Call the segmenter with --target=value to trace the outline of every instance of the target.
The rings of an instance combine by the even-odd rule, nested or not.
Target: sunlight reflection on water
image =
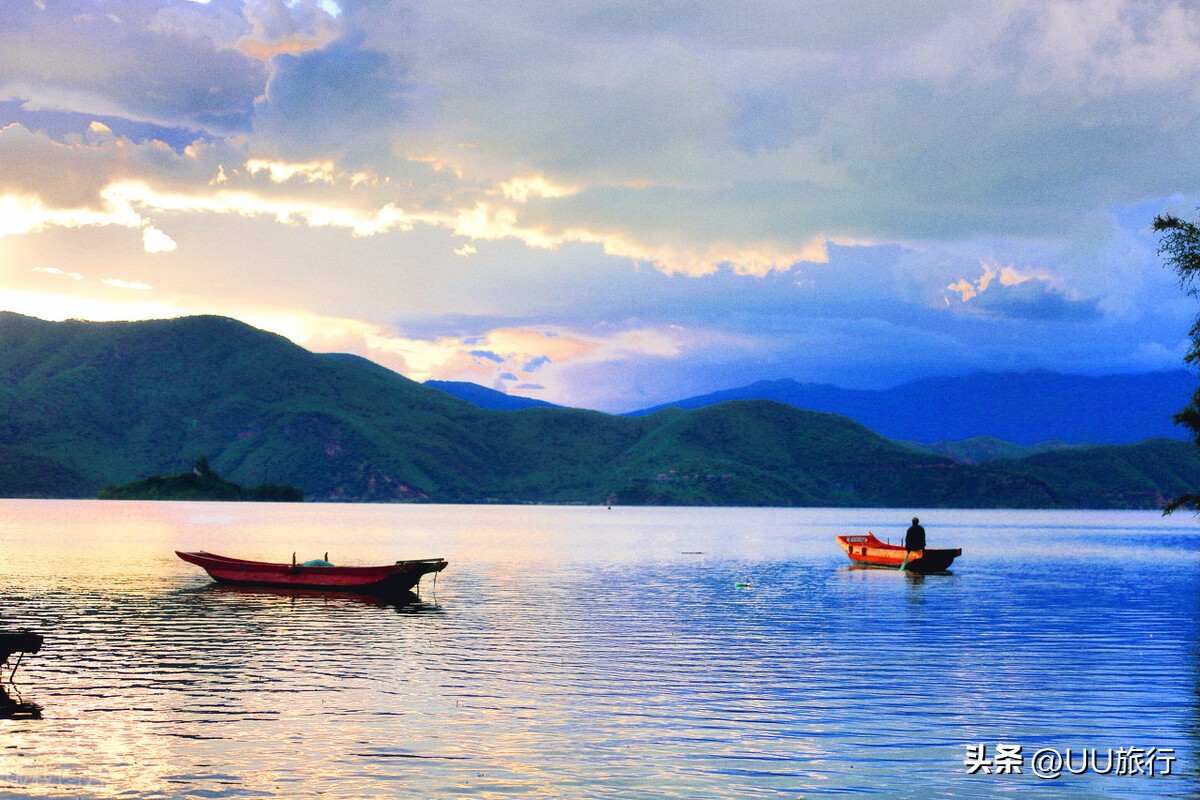
[[[1136,513],[924,511],[932,543],[965,548],[952,574],[925,577],[847,567],[832,534],[868,530],[898,540],[911,513],[885,510],[655,509],[177,504],[0,501],[0,565],[6,580],[0,621],[45,632],[48,644],[20,667],[19,686],[45,708],[45,720],[1,720],[0,790],[22,797],[706,797],[777,796],[986,797],[1014,793],[1061,797],[1194,795],[1198,709],[1197,635],[1200,540],[1193,521]],[[420,604],[399,607],[360,597],[220,588],[171,551],[198,549],[280,561],[323,554],[340,563],[384,563],[397,558],[445,556],[451,564],[435,585],[426,577]],[[1178,756],[1175,778],[1083,775],[1043,782],[1030,775],[966,775],[965,745],[1005,741],[1036,747],[1172,747]]]

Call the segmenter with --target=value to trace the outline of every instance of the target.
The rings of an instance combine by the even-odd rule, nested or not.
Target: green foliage
[[[1198,290],[1197,280],[1200,275],[1200,227],[1170,215],[1160,215],[1155,218],[1153,225],[1155,231],[1163,234],[1160,240],[1159,255],[1164,257],[1165,263],[1176,271],[1182,285],[1190,296],[1195,296]],[[1191,403],[1175,416],[1175,421],[1192,432],[1196,445],[1200,448],[1200,387],[1193,395]],[[1193,482],[1166,505],[1163,514],[1169,514],[1180,507],[1189,507],[1200,512],[1200,490],[1195,490]],[[1200,363],[1200,316],[1190,329],[1191,348],[1184,358],[1187,363],[1195,365]]]
[[[1158,250],[1159,255],[1164,257],[1166,264],[1172,267],[1177,273],[1183,286],[1189,295],[1196,295],[1198,290],[1196,282],[1200,272],[1200,227],[1170,215],[1159,215],[1154,219],[1153,228],[1156,232],[1163,233]]]

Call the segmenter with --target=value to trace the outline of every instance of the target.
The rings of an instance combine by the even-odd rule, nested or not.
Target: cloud
[[[39,11],[26,3],[0,27],[13,63],[7,93],[37,105],[188,126],[200,132],[253,134],[246,163],[335,164],[334,169],[408,180],[399,163],[430,165],[390,203],[467,239],[454,249],[471,257],[480,242],[511,238],[539,248],[598,244],[611,255],[653,265],[669,274],[704,275],[723,268],[753,277],[825,260],[830,241],[922,241],[996,234],[1046,235],[1057,232],[1086,208],[1165,190],[1200,174],[1196,104],[1177,101],[1200,73],[1200,29],[1195,12],[1174,3],[958,4],[952,13],[936,5],[897,15],[872,2],[832,11],[817,4],[675,5],[614,16],[612,3],[579,3],[552,13],[513,3],[498,14],[459,4],[419,2],[407,7],[319,2],[220,4],[148,7],[126,0],[100,8],[75,0]],[[86,40],[86,69],[67,67],[76,40]],[[43,53],[17,64],[17,53]]]
[[[107,279],[103,279],[102,283],[116,288],[138,290],[150,290],[154,287],[139,281],[128,281],[120,279],[111,278]]]
[[[173,250],[171,236],[150,223],[156,213],[208,213],[271,217],[281,224],[343,228],[358,236],[371,236],[421,225],[445,228],[471,242],[515,240],[533,248],[553,250],[572,244],[599,244],[607,254],[649,263],[667,273],[708,274],[724,264],[740,274],[762,275],[773,270],[786,270],[799,261],[825,261],[825,245],[817,239],[797,251],[771,241],[743,248],[717,241],[700,250],[639,242],[618,232],[571,228],[551,230],[526,221],[521,208],[533,197],[563,197],[571,194],[527,175],[484,191],[516,199],[479,201],[465,208],[446,204],[444,198],[421,210],[427,198],[412,197],[419,210],[408,211],[395,204],[396,190],[390,177],[364,171],[346,172],[329,159],[300,162],[253,158],[227,146],[197,142],[177,153],[156,140],[137,144],[115,136],[108,127],[96,122],[83,142],[59,142],[15,124],[0,130],[0,153],[13,156],[0,167],[0,187],[8,185],[42,197],[10,195],[8,202],[15,210],[0,234],[40,230],[50,226],[115,225],[145,229],[142,236],[148,253]],[[42,169],[56,162],[64,165],[59,177],[42,175]],[[460,256],[478,252],[472,243],[454,249]]]
[[[107,203],[103,210],[79,209],[49,209],[37,198],[6,194],[0,196],[0,237],[33,233],[53,226],[70,227],[103,226],[114,225],[129,227],[140,227],[142,219],[130,209]]]
[[[279,54],[273,59],[274,73],[267,87],[265,101],[259,104],[255,119],[255,134],[283,152],[304,158],[346,153],[349,147],[361,149],[368,143],[381,140],[386,144],[389,132],[404,122],[413,100],[409,98],[394,56],[362,46],[360,36],[336,40],[323,48],[297,54]]]
[[[265,61],[281,54],[295,55],[325,46],[341,34],[338,18],[341,13],[340,6],[330,0],[315,2],[308,0],[294,0],[285,4],[268,0],[252,0],[243,5],[243,15],[253,28],[238,39],[236,47],[252,57]]]
[[[117,5],[119,24],[77,12],[71,24],[83,32],[118,25],[125,36],[102,46],[116,64],[124,46],[152,64],[234,57],[251,40],[278,52],[240,62],[252,111],[233,129],[254,132],[245,164],[293,164],[393,180],[393,195],[375,206],[403,208],[411,220],[450,228],[466,240],[454,248],[463,256],[477,255],[479,242],[514,239],[536,249],[595,244],[611,255],[652,265],[668,274],[705,275],[722,268],[754,277],[826,260],[829,241],[915,241],[996,233],[1040,236],[1059,230],[1098,199],[1161,191],[1188,173],[1200,178],[1200,160],[1192,146],[1199,116],[1176,92],[1200,73],[1200,31],[1193,13],[1171,4],[1128,4],[1107,0],[1092,7],[1054,3],[1041,7],[964,4],[952,15],[926,8],[901,22],[868,7],[810,14],[766,1],[741,7],[665,8],[611,25],[611,5],[582,3],[549,15],[511,4],[501,17],[450,4],[416,4],[406,12],[375,4],[248,3],[239,22],[217,8],[136,13],[136,6]],[[192,86],[162,100],[182,110],[155,117],[208,130],[227,130],[197,116]],[[26,8],[9,30],[52,38],[39,13]],[[73,72],[54,76],[55,92],[79,94],[88,83]],[[402,163],[429,165],[415,184]],[[206,39],[202,21],[215,23]]]
[[[1060,289],[1040,280],[1032,280],[1013,286],[1007,286],[980,296],[974,301],[973,308],[1012,319],[1036,321],[1081,322],[1099,319],[1100,315],[1096,300],[1069,297]]]
[[[403,354],[409,377],[422,381],[432,379],[467,381],[504,390],[519,382],[522,391],[538,393],[557,403],[585,405],[597,397],[566,380],[573,370],[634,361],[672,359],[686,346],[695,346],[713,337],[708,332],[673,328],[620,327],[615,329],[572,332],[561,331],[558,336],[548,337],[536,330],[500,327],[489,330],[480,336],[460,337],[442,337],[432,341],[415,340],[396,333],[382,334],[374,342],[375,351],[388,350]],[[539,374],[538,382],[528,381],[531,371]],[[537,356],[533,354],[537,348],[550,351]],[[481,340],[487,343],[487,349],[474,346]],[[532,371],[525,368],[531,364],[536,365]]]
[[[0,286],[0,308],[49,320],[83,319],[97,321],[118,321],[134,319],[156,319],[177,317],[191,312],[177,305],[157,299],[141,297],[132,301],[128,297],[112,298],[91,293],[87,294],[48,292]]]
[[[34,107],[125,117],[141,121],[231,133],[249,131],[254,102],[266,83],[267,71],[262,63],[223,46],[211,37],[218,24],[204,32],[174,24],[156,13],[158,4],[119,0],[101,6],[84,0],[67,0],[52,3],[8,2],[0,19],[0,97],[22,97]],[[218,3],[205,17],[210,20],[221,14]]]
[[[146,253],[174,251],[176,244],[169,234],[151,222],[157,214],[226,214],[269,217],[284,225],[342,228],[357,236],[373,236],[384,231],[410,228],[415,223],[400,209],[365,190],[349,197],[342,192],[373,180],[369,175],[339,171],[331,162],[290,163],[245,158],[245,153],[224,145],[198,142],[178,152],[155,140],[136,144],[113,135],[105,125],[92,126],[80,141],[60,142],[15,124],[0,129],[0,206],[6,211],[0,218],[0,236],[30,233],[54,227],[113,226],[141,229]],[[423,217],[430,224],[452,225],[452,218]]]
[[[96,125],[102,125],[115,137],[127,140],[132,143],[162,142],[179,152],[198,140],[212,141],[213,137],[193,127],[160,125],[101,114],[90,114],[68,111],[33,108],[29,102],[22,99],[0,100],[0,128],[6,123],[17,123],[29,131],[47,136],[56,141],[67,141],[84,130],[94,134],[98,132]]]
[[[504,364],[506,360],[504,357],[492,352],[484,350],[473,350],[468,353],[476,359],[485,359],[500,364]]]
[[[946,291],[958,294],[962,308],[972,312],[998,316],[1016,320],[1077,322],[1098,319],[1100,315],[1097,300],[1072,297],[1046,276],[1024,273],[1010,266],[998,268],[990,264],[985,264],[982,276],[974,281],[964,279],[949,285]],[[946,305],[952,304],[947,294]]]
[[[727,7],[670,8],[597,33],[596,22],[612,9],[585,3],[556,15],[537,15],[512,7],[503,30],[517,29],[508,48],[494,44],[493,19],[475,18],[456,6],[427,12],[432,29],[456,33],[430,44],[414,62],[414,77],[444,84],[451,99],[442,123],[478,149],[459,157],[465,170],[489,169],[492,154],[525,160],[553,179],[578,187],[588,210],[614,213],[628,238],[649,243],[651,231],[684,241],[680,211],[692,217],[702,201],[703,226],[737,246],[764,235],[806,244],[816,238],[906,238],[996,230],[1041,232],[1094,201],[1096,187],[1135,182],[1155,191],[1169,175],[1139,173],[1141,159],[1111,159],[1112,152],[1158,152],[1197,167],[1186,131],[1196,132],[1196,113],[1177,107],[1175,91],[1146,95],[1139,85],[1096,94],[1066,76],[1046,75],[1040,42],[1049,12],[1034,6],[963,4],[952,15],[928,9],[885,33],[875,28],[897,15],[854,9],[830,10],[758,3],[730,12]],[[1153,5],[1112,4],[1144,39],[1170,14]],[[1144,117],[1145,108],[1159,108],[1180,124],[1163,129]],[[642,197],[662,195],[669,188],[677,200],[650,210]],[[1099,45],[1084,56],[1090,68],[1099,69],[1107,48]],[[1186,60],[1173,77],[1182,83],[1198,73]],[[1187,26],[1175,38],[1196,42],[1200,37]],[[601,186],[615,197],[612,205],[599,206]],[[465,57],[474,46],[485,50],[482,58]],[[809,29],[819,17],[823,31]],[[528,46],[535,39],[554,46]]]
[[[169,252],[177,249],[177,243],[166,234],[152,226],[146,225],[143,229],[143,245],[146,252],[151,253]]]
[[[74,272],[67,272],[57,268],[47,267],[35,267],[34,271],[51,275],[68,277],[77,281],[84,280],[84,276],[82,274]]]
[[[1080,2],[1057,1],[1044,5],[1029,44],[1035,65],[1056,78],[1100,91],[1149,88],[1163,83],[1190,79],[1200,70],[1200,12],[1179,3],[1133,5],[1109,0],[1087,0]]]

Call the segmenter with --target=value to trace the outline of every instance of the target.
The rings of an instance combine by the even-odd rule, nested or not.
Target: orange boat
[[[910,555],[903,546],[883,543],[869,531],[867,535],[836,536],[838,543],[855,565],[897,569],[903,566],[904,570],[923,573],[940,572],[947,570],[956,557],[960,556],[962,552],[961,548],[949,549],[928,549],[912,551]]]
[[[195,552],[175,552],[183,560],[201,567],[216,581],[227,584],[377,593],[384,594],[400,594],[411,590],[425,574],[441,572],[449,563],[440,558],[398,561],[391,565],[355,567],[351,566],[334,566],[323,559],[297,564],[294,558],[292,564],[263,562],[226,557],[201,551]]]

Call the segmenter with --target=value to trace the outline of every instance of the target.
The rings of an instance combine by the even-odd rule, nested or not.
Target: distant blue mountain
[[[429,380],[422,385],[443,391],[483,409],[508,411],[536,407],[556,408],[561,407],[544,401],[510,395],[469,382]]]
[[[994,437],[1026,446],[1056,439],[1066,443],[1127,444],[1155,437],[1187,439],[1186,431],[1174,424],[1171,416],[1184,408],[1199,385],[1197,378],[1186,370],[1093,377],[1038,371],[1019,373],[976,373],[968,376],[921,379],[886,390],[848,390],[825,384],[803,384],[789,379],[761,382],[633,412],[628,416],[641,416],[668,407],[697,408],[729,400],[770,399],[803,409],[830,412],[850,417],[876,432],[893,439],[930,443],[945,440],[958,441],[981,436]]]

